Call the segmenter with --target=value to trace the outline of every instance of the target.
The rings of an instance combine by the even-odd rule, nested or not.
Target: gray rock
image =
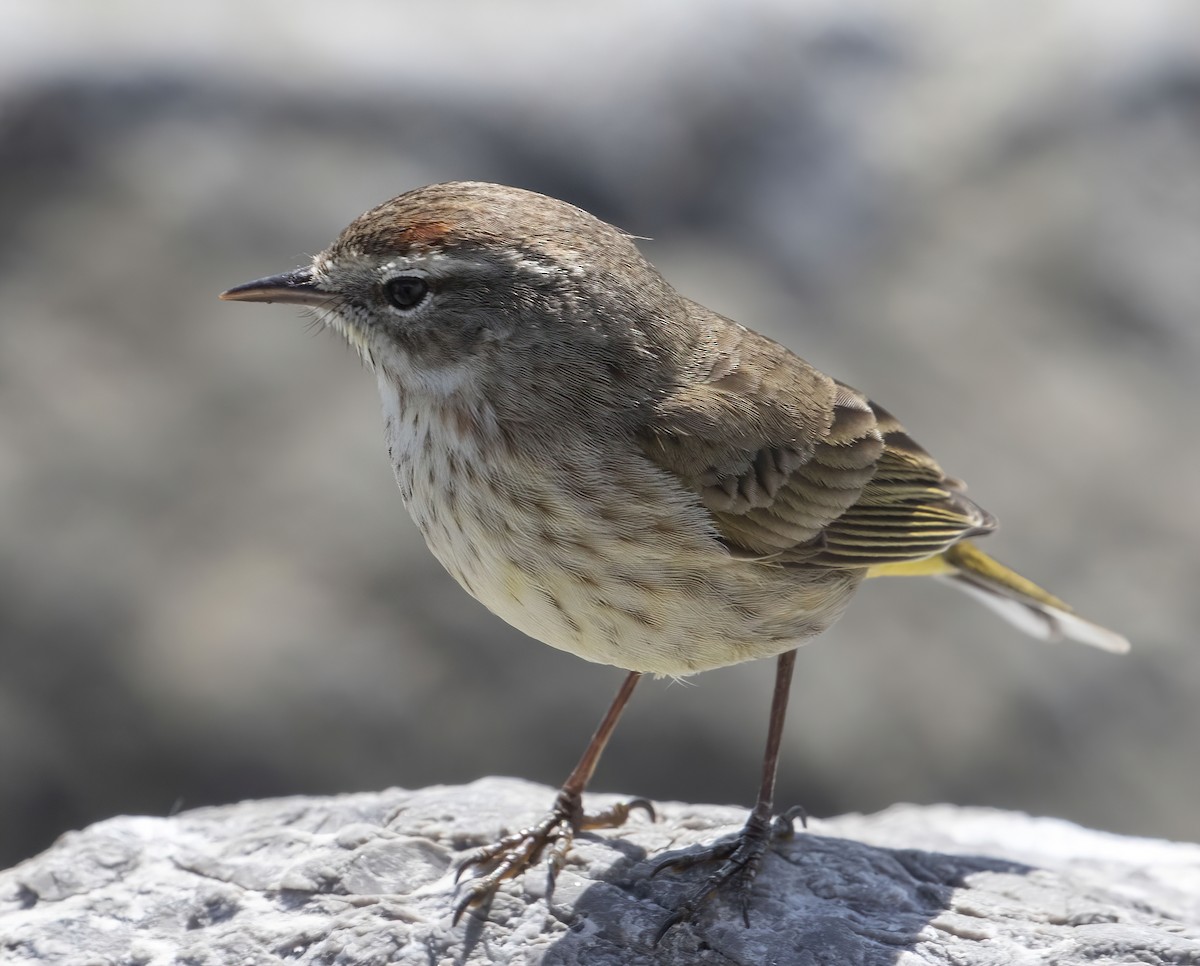
[[[662,803],[657,824],[634,818],[623,831],[581,837],[549,899],[541,869],[507,885],[494,900],[488,918],[450,925],[455,854],[536,818],[554,796],[549,788],[515,780],[490,778],[460,787],[259,801],[193,810],[166,818],[121,816],[64,836],[46,852],[0,875],[0,959],[6,964],[189,964],[355,964],[525,963],[568,964],[955,964],[1200,963],[1200,846],[1121,837],[1051,820],[985,809],[897,806],[875,815],[815,820],[808,831],[776,846],[756,884],[749,929],[729,903],[717,900],[654,947],[651,940],[670,912],[706,873],[700,870],[648,879],[649,859],[667,850],[685,850],[737,829],[746,815],[738,808]]]

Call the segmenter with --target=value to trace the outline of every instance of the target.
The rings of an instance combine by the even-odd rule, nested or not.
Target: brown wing
[[[962,485],[949,478],[892,416],[852,388],[829,378],[771,340],[714,314],[706,343],[679,388],[659,404],[640,437],[645,454],[700,496],[727,542],[739,552],[775,556],[782,561],[838,567],[861,567],[933,556],[964,537],[993,530],[994,520],[962,494]]]

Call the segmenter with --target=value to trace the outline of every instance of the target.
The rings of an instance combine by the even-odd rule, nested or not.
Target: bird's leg
[[[776,772],[796,651],[792,650],[779,656],[769,722],[768,737],[758,798],[746,824],[736,836],[716,843],[702,850],[663,859],[652,870],[651,877],[667,869],[681,870],[712,861],[721,861],[720,865],[705,881],[702,886],[690,895],[665,922],[655,938],[655,945],[675,925],[690,919],[703,904],[722,888],[732,889],[740,907],[744,923],[748,927],[752,885],[772,840],[791,836],[796,817],[804,823],[806,816],[802,809],[794,808],[772,819],[772,812]]]
[[[582,804],[582,794],[594,772],[600,757],[640,677],[640,672],[631,672],[626,678],[578,763],[563,784],[550,811],[537,823],[471,852],[458,865],[456,879],[470,868],[486,870],[484,874],[472,880],[455,906],[454,919],[455,924],[466,909],[490,898],[504,880],[519,875],[538,861],[548,848],[548,891],[552,892],[557,875],[563,866],[575,833],[587,830],[620,827],[633,809],[641,808],[654,820],[655,812],[649,801],[641,798],[621,803],[594,815],[585,814]]]

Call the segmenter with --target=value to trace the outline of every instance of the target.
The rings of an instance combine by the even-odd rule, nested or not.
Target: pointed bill
[[[304,268],[289,272],[262,278],[234,287],[220,294],[220,299],[230,301],[297,304],[312,306],[321,306],[327,304],[334,294],[315,287],[310,269]]]

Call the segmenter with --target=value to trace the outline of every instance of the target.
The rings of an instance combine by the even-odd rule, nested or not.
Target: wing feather
[[[966,537],[994,530],[995,520],[963,494],[964,485],[948,476],[892,415],[849,386],[831,379],[770,339],[713,314],[707,338],[675,390],[662,399],[639,434],[644,454],[698,495],[730,547],[737,552],[772,556],[780,562],[844,568],[866,567],[931,557]]]

